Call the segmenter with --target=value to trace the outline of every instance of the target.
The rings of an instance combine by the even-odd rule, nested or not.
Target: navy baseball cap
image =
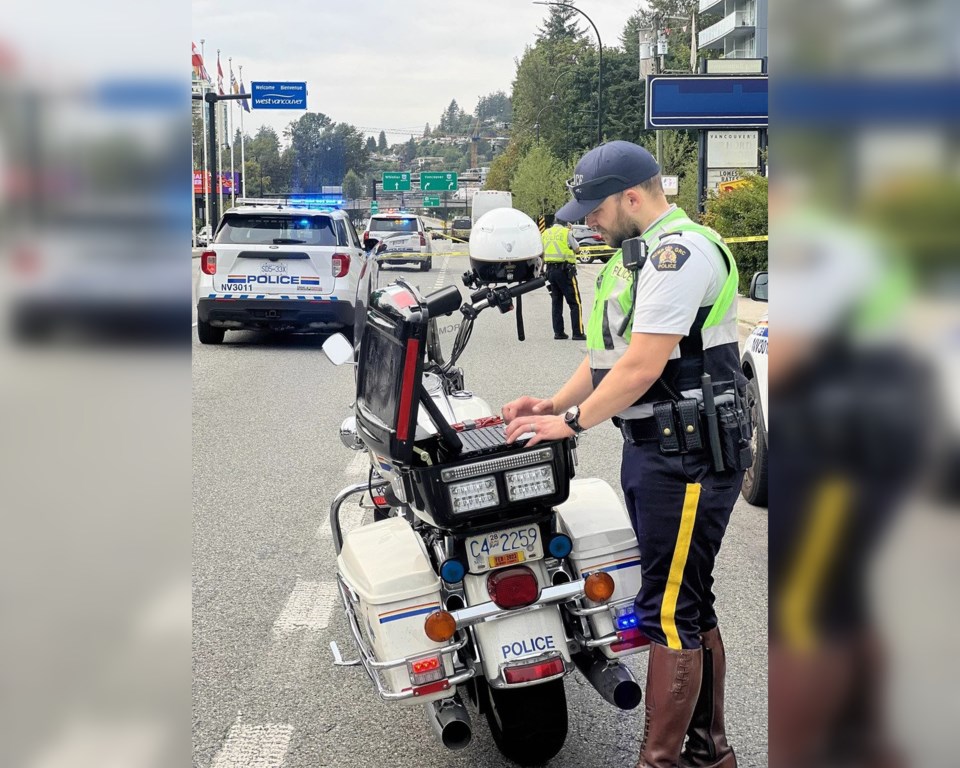
[[[556,212],[556,218],[568,222],[578,221],[596,209],[608,196],[618,193],[650,179],[660,172],[660,167],[650,152],[642,147],[627,141],[612,141],[596,147],[583,156],[576,166],[574,176],[565,183],[574,198]]]

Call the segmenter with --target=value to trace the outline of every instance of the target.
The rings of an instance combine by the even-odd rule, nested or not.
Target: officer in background
[[[548,214],[544,216],[547,228],[542,235],[547,280],[550,284],[552,300],[552,320],[555,339],[565,339],[569,338],[564,331],[563,314],[563,302],[565,299],[570,309],[572,339],[577,340],[584,340],[580,294],[576,276],[576,254],[580,250],[579,245],[568,228],[559,223],[555,223],[554,215]]]
[[[565,385],[548,400],[523,397],[503,407],[509,442],[526,432],[535,432],[528,444],[570,437],[612,419],[624,436],[620,482],[641,552],[642,586],[634,604],[641,629],[652,640],[646,682],[646,722],[638,765],[659,768],[682,766],[734,768],[737,760],[726,739],[724,720],[725,653],[714,608],[712,569],[749,460],[750,426],[737,395],[746,387],[739,364],[736,304],[738,273],[731,253],[717,233],[690,220],[683,211],[665,201],[659,166],[647,150],[626,141],[613,141],[593,149],[581,159],[568,186],[574,198],[557,212],[557,217],[571,222],[585,217],[611,247],[624,249],[610,260],[601,273],[587,334],[588,356]],[[624,263],[624,254],[644,253],[649,256]],[[723,445],[719,462],[713,449],[718,441]]]

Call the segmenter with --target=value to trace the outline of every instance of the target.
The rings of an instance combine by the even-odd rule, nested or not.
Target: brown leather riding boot
[[[689,738],[680,761],[681,768],[736,768],[737,762],[733,751],[727,743],[724,722],[724,689],[726,669],[725,651],[719,629],[716,628],[701,635],[703,654],[703,673],[700,693],[687,734]]]
[[[682,650],[673,650],[657,643],[651,643],[648,664],[645,703],[645,727],[638,768],[677,768],[684,739],[699,694],[702,671],[702,649]]]

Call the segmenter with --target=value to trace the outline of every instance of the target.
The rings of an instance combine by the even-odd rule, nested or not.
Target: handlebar
[[[489,287],[475,293],[472,298],[482,295],[484,298],[461,307],[461,312],[468,317],[474,317],[489,306],[496,306],[505,312],[512,307],[512,299],[541,288],[546,284],[546,278],[542,276],[533,280],[521,283],[511,287]]]

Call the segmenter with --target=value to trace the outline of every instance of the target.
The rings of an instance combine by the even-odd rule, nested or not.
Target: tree
[[[538,28],[537,41],[556,42],[563,39],[578,41],[583,37],[583,32],[579,27],[579,14],[574,10],[560,6],[550,6],[542,28]],[[576,0],[569,0],[568,4],[574,5]]]
[[[377,143],[373,136],[368,136],[365,145],[365,150],[369,153],[373,153],[377,152]]]
[[[706,205],[706,210],[702,218],[704,224],[713,228],[725,237],[768,235],[768,182],[766,177],[759,175],[746,176],[747,183],[732,190],[719,193],[710,192]],[[747,292],[753,272],[767,269],[768,250],[766,241],[732,244],[730,247],[738,266],[741,292]]]
[[[288,126],[284,134],[290,138],[290,149],[293,153],[292,176],[292,191],[319,191],[320,186],[339,184],[348,169],[353,169],[359,172],[365,171],[368,160],[364,150],[363,133],[347,123],[334,123],[323,113],[306,113]]]
[[[529,144],[529,139],[525,137],[512,139],[504,151],[493,160],[484,185],[484,189],[510,191],[512,187],[513,178]]]
[[[363,195],[363,190],[362,181],[359,175],[353,169],[349,169],[344,177],[342,182],[344,198],[350,200],[355,200]]]
[[[474,115],[482,121],[510,122],[512,112],[510,99],[504,91],[502,90],[480,97]]]
[[[432,137],[431,136],[431,131],[430,124],[426,122],[423,134],[424,139]]]
[[[532,148],[520,162],[512,183],[514,206],[532,217],[538,216],[546,212],[553,212],[563,204],[568,198],[564,181],[567,177],[567,168],[543,145],[537,145]]]
[[[386,138],[385,131],[381,130],[378,140],[377,147],[380,152],[384,153],[388,150],[388,146]]]

